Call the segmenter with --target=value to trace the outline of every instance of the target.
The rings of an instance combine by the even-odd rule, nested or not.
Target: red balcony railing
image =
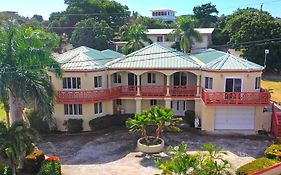
[[[168,86],[154,85],[146,85],[138,87],[134,86],[122,86],[105,89],[89,90],[82,90],[74,91],[70,90],[64,91],[58,91],[57,96],[57,103],[66,104],[79,104],[94,103],[103,101],[116,99],[122,97],[132,97],[155,98],[162,98],[167,96],[172,97],[176,97],[181,98],[179,97],[189,98],[196,97],[197,91],[197,86],[169,86],[170,93],[168,95],[167,90]],[[139,95],[138,93],[137,93],[139,88]]]
[[[202,93],[202,99],[206,105],[222,106],[233,105],[246,106],[253,105],[260,106],[269,105],[271,96],[269,92],[262,90],[258,92],[210,92],[203,88]]]
[[[272,103],[272,130],[275,137],[280,137],[281,135],[281,124],[280,122],[281,118],[281,114],[277,112],[278,108],[277,108],[275,103]]]

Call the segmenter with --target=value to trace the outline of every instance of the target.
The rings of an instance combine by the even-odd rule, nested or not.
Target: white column
[[[201,79],[201,75],[198,75],[197,78],[197,92],[196,96],[200,96],[201,84],[200,86]]]
[[[112,83],[111,79],[111,75],[107,75],[107,83],[108,83],[107,87],[110,88],[112,87],[111,83]]]
[[[142,99],[140,98],[135,98],[136,104],[136,113],[139,113],[143,110],[141,110],[142,104],[141,106]]]
[[[171,108],[171,103],[172,99],[170,98],[166,98],[164,99],[165,101],[165,108]]]
[[[167,75],[166,81],[167,91],[166,96],[170,96],[170,86],[169,88],[170,84],[170,75]]]
[[[138,96],[142,95],[140,93],[140,75],[137,75],[137,96]]]

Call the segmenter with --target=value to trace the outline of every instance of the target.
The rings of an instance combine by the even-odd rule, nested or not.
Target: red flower
[[[45,160],[49,161],[55,161],[60,162],[60,160],[58,156],[52,155],[54,156],[51,156]]]

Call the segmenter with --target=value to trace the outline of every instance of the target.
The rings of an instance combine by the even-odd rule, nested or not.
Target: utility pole
[[[267,56],[269,53],[270,52],[269,49],[265,49],[265,53],[264,66],[264,71],[266,68]]]

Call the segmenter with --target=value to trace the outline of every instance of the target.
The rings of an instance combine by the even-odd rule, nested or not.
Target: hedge
[[[35,150],[37,151],[34,151],[25,157],[25,168],[29,173],[33,173],[33,174],[38,172],[39,171],[42,164],[42,163],[45,159],[44,151],[40,150]]]
[[[134,114],[120,114],[116,115],[108,115],[101,117],[96,118],[89,121],[89,125],[91,129],[91,130],[96,131],[96,130],[100,130],[112,127],[113,126],[125,126],[125,121],[130,117],[134,117]]]
[[[260,171],[274,165],[275,164],[279,162],[276,160],[271,159],[263,157],[264,158],[259,158],[249,163],[244,165],[245,166],[242,166],[236,170],[236,174],[239,175],[245,175],[252,174],[256,172]]]
[[[36,175],[62,175],[61,170],[61,163],[59,157],[55,156],[50,156],[52,157],[47,158],[43,163],[41,168],[38,174]]]
[[[267,158],[274,159],[281,161],[281,144],[273,144],[267,148],[264,153]]]
[[[64,125],[66,130],[69,132],[74,133],[78,133],[83,131],[83,119],[67,119],[69,120],[65,120],[63,124]]]

